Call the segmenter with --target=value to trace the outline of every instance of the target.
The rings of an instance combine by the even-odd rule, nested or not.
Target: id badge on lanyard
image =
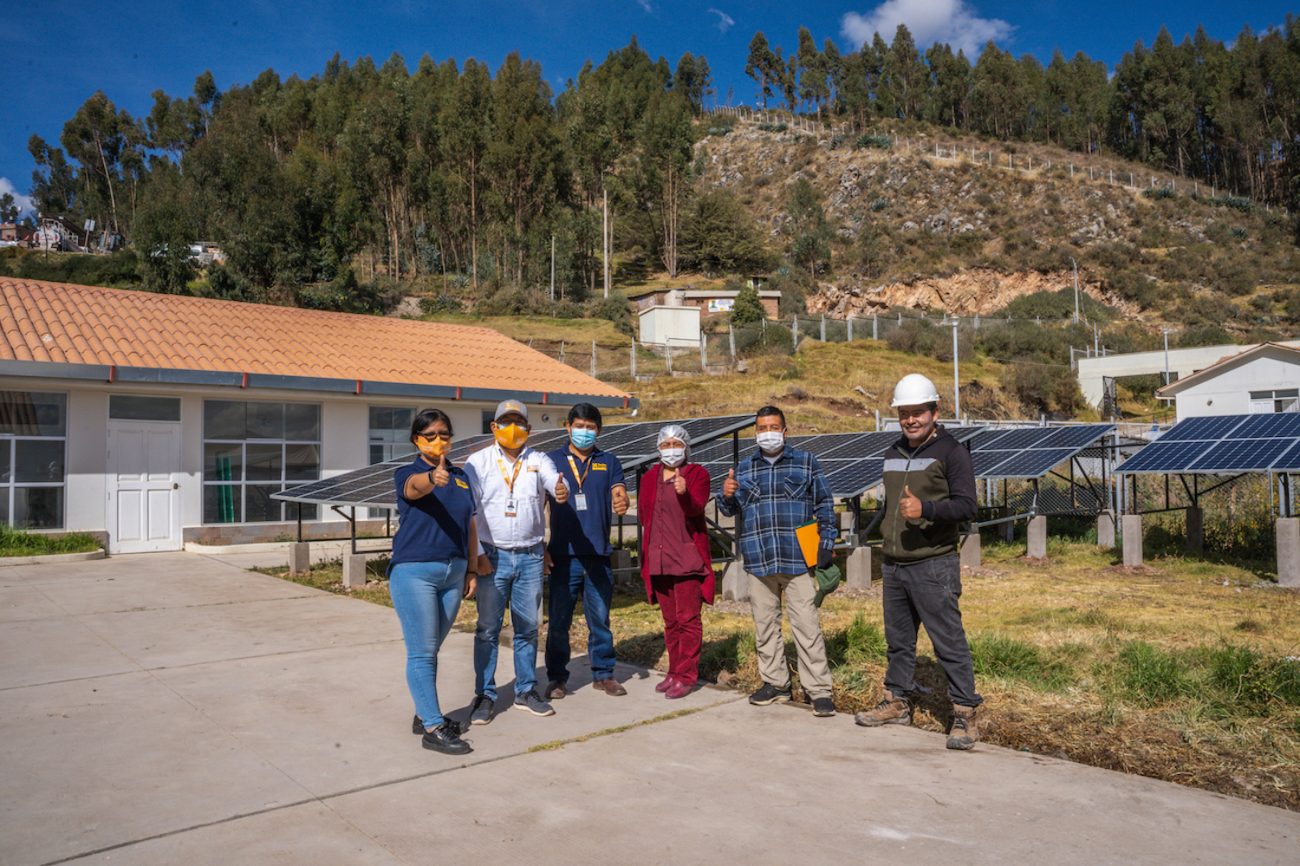
[[[578,491],[572,496],[573,506],[576,512],[584,512],[588,510],[588,506],[586,494],[582,489],[583,484],[590,471],[590,462],[594,457],[588,457],[588,470],[579,476],[577,465],[571,454],[567,457]]]
[[[498,458],[498,466],[508,489],[508,496],[505,503],[504,516],[508,518],[513,518],[517,516],[518,512],[517,500],[513,492],[514,486],[519,474],[521,466],[525,457],[521,454],[515,461],[513,474],[508,474],[503,462]]]

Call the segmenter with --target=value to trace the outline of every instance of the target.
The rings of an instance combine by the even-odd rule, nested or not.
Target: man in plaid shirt
[[[800,681],[817,717],[835,715],[825,644],[814,599],[817,588],[796,537],[797,528],[815,519],[819,525],[818,568],[830,567],[837,530],[831,493],[815,456],[784,445],[786,422],[782,409],[767,405],[756,412],[756,443],[758,448],[727,475],[718,507],[723,514],[739,517],[741,557],[750,579],[751,608],[755,623],[756,645],[763,685],[749,699],[753,705],[768,705],[791,700],[790,672],[785,661],[780,617],[782,593],[795,641]]]

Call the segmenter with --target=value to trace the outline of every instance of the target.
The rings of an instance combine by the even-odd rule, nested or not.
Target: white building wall
[[[648,345],[669,346],[675,348],[698,345],[701,332],[700,328],[701,312],[698,307],[680,306],[657,306],[641,312],[639,319],[640,343]]]
[[[1199,383],[1191,385],[1175,396],[1177,421],[1200,416],[1246,414],[1250,413],[1249,396],[1251,391],[1264,391],[1300,387],[1300,363],[1285,361],[1279,358],[1257,357]]]
[[[1104,379],[1164,373],[1166,366],[1166,353],[1162,350],[1110,355],[1099,357],[1077,359],[1077,376],[1082,393],[1089,404],[1100,408],[1104,398]],[[1208,367],[1224,358],[1252,348],[1258,344],[1248,344],[1176,349],[1170,349],[1168,353],[1168,367],[1174,379],[1185,378]],[[1300,341],[1279,341],[1283,346],[1300,347]]]
[[[387,397],[379,395],[339,395],[308,391],[243,390],[228,388],[166,385],[91,383],[65,380],[7,377],[0,381],[0,389],[55,392],[67,395],[67,425],[64,530],[102,532],[108,529],[108,411],[110,394],[172,395],[181,398],[181,463],[174,470],[179,489],[183,528],[202,527],[203,405],[207,399],[316,403],[322,407],[321,476],[326,478],[364,467],[369,463],[369,406],[441,408],[451,417],[458,438],[468,438],[482,433],[482,412],[495,410],[496,403]],[[563,425],[569,407],[531,404],[528,408],[535,432]],[[335,521],[343,519],[326,507],[319,510],[322,520]]]

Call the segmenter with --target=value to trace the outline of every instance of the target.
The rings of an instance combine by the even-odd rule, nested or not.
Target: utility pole
[[[555,300],[555,234],[551,235],[551,257],[550,280],[550,299],[553,304]]]
[[[954,403],[955,421],[960,425],[961,413],[959,382],[958,332],[959,319],[954,316],[952,320],[952,341],[954,396]]]
[[[609,261],[610,253],[608,215],[608,198],[607,189],[603,187],[602,192],[603,199],[602,216],[603,275],[603,290],[605,299],[609,297],[610,283],[610,265]]]
[[[1071,257],[1073,272],[1074,302],[1074,316],[1073,320],[1074,324],[1078,324],[1080,320],[1080,307],[1079,288],[1077,263],[1073,257]]]
[[[1168,385],[1170,381],[1169,352],[1168,340],[1169,330],[1168,326],[1161,329],[1164,340],[1164,384]]]

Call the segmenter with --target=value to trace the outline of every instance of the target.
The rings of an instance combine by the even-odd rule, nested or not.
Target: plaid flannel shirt
[[[814,519],[819,523],[820,547],[831,549],[838,535],[832,496],[818,461],[812,454],[786,446],[775,463],[769,463],[758,449],[741,461],[735,473],[739,489],[734,498],[721,497],[718,504],[720,512],[729,516],[740,514],[740,549],[746,571],[760,577],[782,574],[801,574],[809,571],[796,536],[796,529]]]

